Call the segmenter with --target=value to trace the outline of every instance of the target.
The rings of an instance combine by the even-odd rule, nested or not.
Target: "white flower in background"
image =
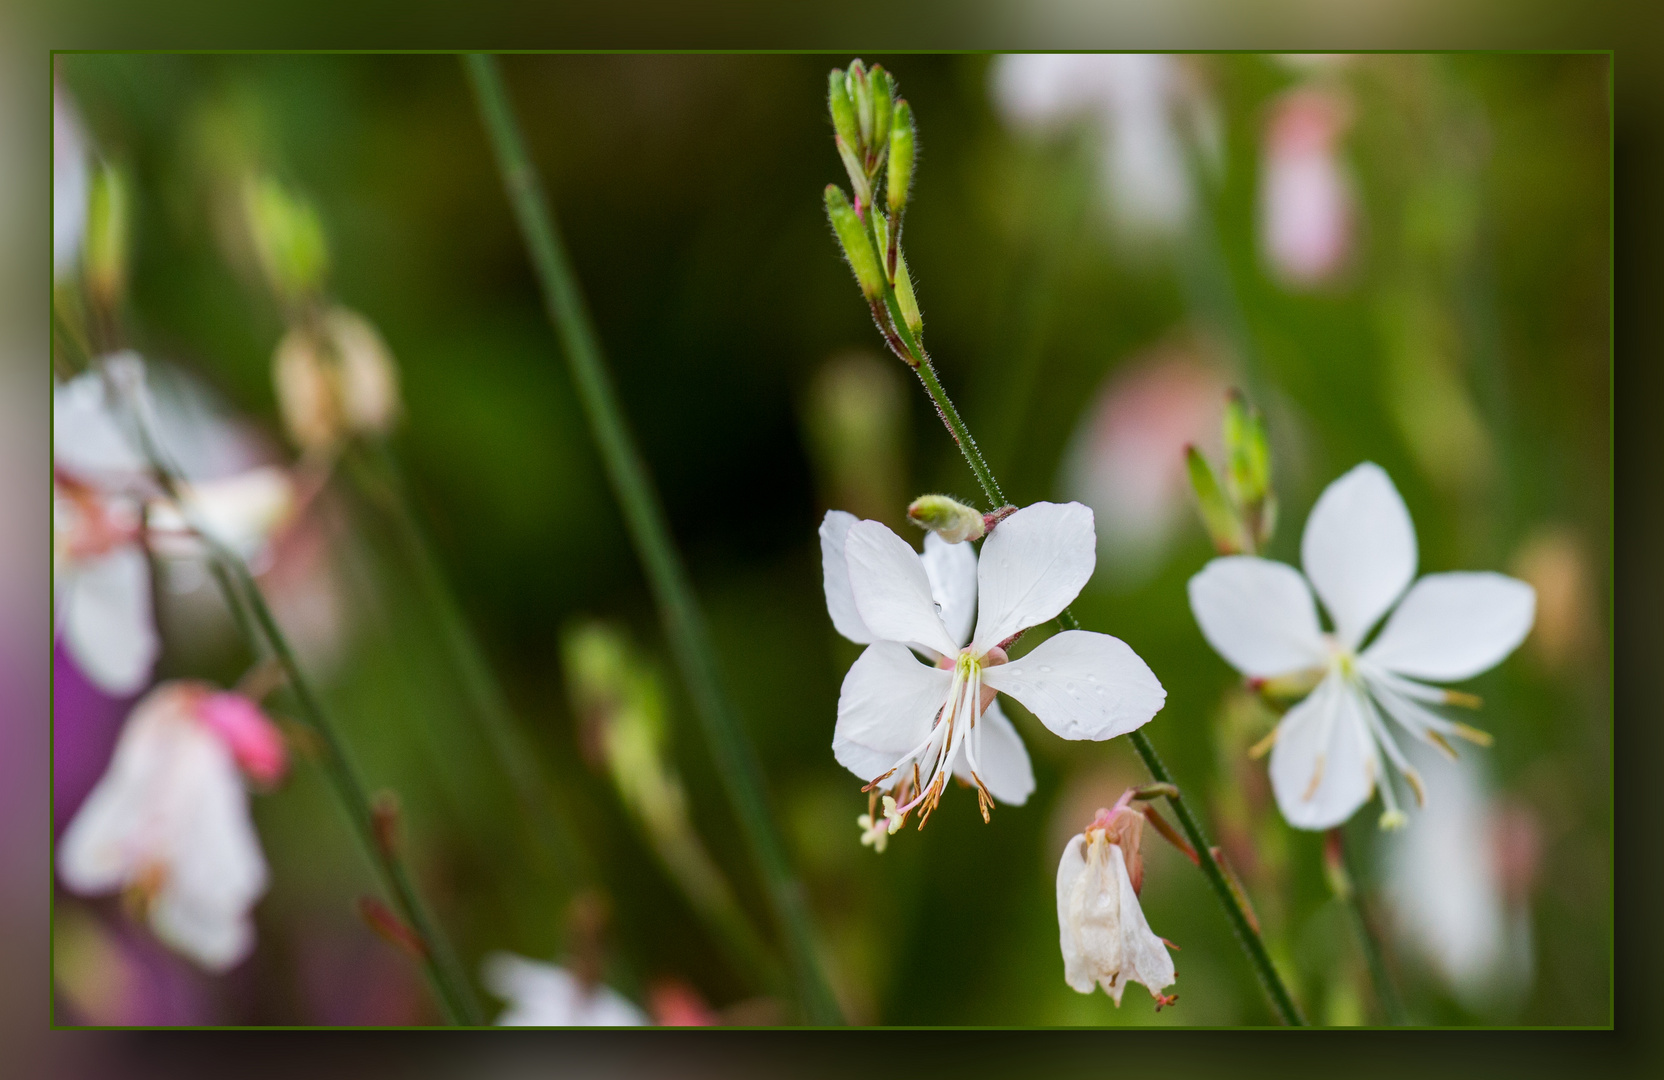
[[[1433,967],[1467,1007],[1479,1012],[1508,1011],[1529,989],[1534,962],[1528,888],[1535,868],[1535,826],[1510,816],[1492,795],[1478,768],[1469,762],[1452,762],[1415,745],[1408,753],[1421,770],[1429,797],[1439,808],[1438,814],[1420,815],[1385,846],[1385,881],[1395,925],[1403,939]]]
[[[95,370],[54,386],[54,584],[58,629],[77,664],[98,687],[116,696],[134,693],[146,684],[160,646],[154,623],[148,546],[156,554],[176,558],[202,558],[204,545],[187,529],[187,517],[247,559],[258,559],[268,539],[293,509],[292,485],[284,471],[268,466],[213,480],[187,481],[184,489],[185,515],[160,493],[122,421],[112,386]],[[166,411],[160,415],[172,419],[158,435],[170,445],[192,440],[190,427]],[[105,360],[126,378],[142,379],[142,362],[130,353]]]
[[[1097,125],[1102,139],[1101,177],[1111,217],[1126,235],[1141,236],[1177,233],[1185,227],[1192,213],[1194,196],[1185,146],[1187,124],[1205,144],[1215,140],[1213,114],[1180,61],[1168,54],[1010,54],[997,57],[991,71],[993,100],[1010,123],[1019,127],[1049,129],[1082,119]]]
[[[207,969],[222,972],[246,957],[255,943],[250,911],[267,886],[267,869],[250,816],[241,770],[264,784],[276,782],[287,764],[281,736],[253,703],[236,694],[215,692],[199,683],[171,682],[158,686],[137,704],[125,725],[108,768],[64,832],[57,853],[58,877],[71,892],[92,896],[126,891],[141,903],[158,938]]]
[[[1185,465],[1185,448],[1192,444],[1217,457],[1219,450],[1221,420],[1229,384],[1220,370],[1184,347],[1168,347],[1113,372],[1084,416],[1072,442],[1065,468],[1066,489],[1092,508],[1097,522],[1099,571],[1123,587],[1140,583],[1158,568],[1177,529],[1193,518],[1193,498]]]
[[[1033,771],[1020,738],[993,698],[996,691],[1009,694],[1063,738],[1103,740],[1132,731],[1152,718],[1165,702],[1165,692],[1145,663],[1123,642],[1108,635],[1075,630],[1058,633],[1011,663],[1003,648],[1022,631],[1055,618],[1076,596],[1094,571],[1095,547],[1092,512],[1080,504],[1041,503],[1016,511],[999,523],[983,543],[980,561],[969,543],[949,544],[930,532],[923,558],[886,526],[838,511],[828,512],[820,529],[828,610],[839,634],[868,647],[853,664],[842,685],[833,745],[836,760],[884,795],[891,834],[916,807],[927,818],[952,776],[970,777],[985,817],[994,800],[1020,806],[1034,789]],[[863,831],[877,833],[871,814]]]
[[[1161,1007],[1176,1000],[1159,992],[1176,981],[1176,971],[1163,939],[1152,933],[1137,898],[1142,882],[1142,862],[1139,848],[1143,817],[1129,808],[1126,795],[1112,809],[1099,811],[1093,823],[1066,843],[1057,874],[1057,908],[1066,983],[1076,991],[1089,995],[1099,985],[1119,1004],[1128,982],[1143,983]]]
[[[608,1026],[643,1026],[649,1023],[647,1017],[628,1000],[604,985],[584,987],[570,971],[556,965],[534,961],[511,953],[499,952],[487,957],[482,973],[485,986],[497,997],[509,1003],[496,1022],[500,1026],[597,1027]]]
[[[1304,575],[1288,565],[1246,555],[1214,559],[1188,583],[1191,608],[1209,644],[1249,679],[1315,680],[1317,688],[1285,715],[1274,733],[1269,775],[1280,809],[1292,826],[1316,830],[1341,824],[1369,799],[1378,783],[1384,805],[1383,828],[1405,824],[1381,755],[1403,774],[1421,800],[1423,786],[1383,721],[1383,712],[1412,735],[1454,756],[1446,738],[1454,736],[1488,744],[1489,736],[1437,715],[1425,706],[1468,699],[1422,682],[1463,680],[1495,666],[1518,646],[1532,626],[1535,598],[1530,585],[1496,573],[1434,573],[1414,582],[1418,546],[1409,514],[1386,472],[1365,462],[1332,483],[1318,498],[1301,539]],[[1312,595],[1314,588],[1334,624],[1333,633],[1322,632]],[[1391,608],[1393,615],[1365,649],[1363,640]]]
[[[89,150],[83,126],[73,101],[63,87],[55,83],[53,97],[53,257],[54,277],[61,280],[78,267],[87,215],[90,185],[89,168]]]
[[[1288,92],[1274,104],[1266,129],[1260,180],[1260,240],[1265,259],[1286,283],[1302,288],[1320,284],[1342,270],[1351,248],[1353,229],[1353,201],[1351,185],[1337,146],[1348,122],[1346,102],[1331,92],[1307,87]]]

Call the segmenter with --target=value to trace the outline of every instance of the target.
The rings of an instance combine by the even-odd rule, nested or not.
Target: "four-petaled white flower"
[[[842,684],[833,744],[836,760],[885,796],[886,817],[892,834],[917,807],[926,818],[952,776],[970,777],[985,818],[993,801],[1021,805],[1035,788],[1032,769],[1021,739],[994,699],[995,691],[1010,695],[1063,738],[1103,740],[1132,731],[1151,719],[1164,703],[1165,692],[1149,668],[1125,643],[1109,635],[1075,630],[1058,633],[1011,663],[1003,648],[1022,631],[1051,620],[1067,607],[1090,577],[1096,561],[1092,512],[1078,503],[1039,503],[1013,512],[983,542],[980,560],[968,543],[951,545],[928,533],[923,558],[884,524],[829,511],[820,529],[827,604],[834,626],[843,636],[868,647],[854,663]],[[875,832],[871,814],[863,831]]]
[[[125,725],[108,768],[65,831],[57,853],[58,876],[68,890],[85,896],[128,891],[143,905],[154,933],[164,942],[209,970],[222,971],[242,960],[254,946],[254,930],[249,912],[267,885],[267,869],[249,813],[247,793],[240,772],[266,785],[282,777],[287,758],[280,734],[248,699],[191,682],[168,682],[160,685],[139,702]]]
[[[1161,1007],[1176,1000],[1159,992],[1176,980],[1175,968],[1163,939],[1152,933],[1137,898],[1143,878],[1140,845],[1143,817],[1130,808],[1130,791],[1112,809],[1102,810],[1083,832],[1072,837],[1065,846],[1057,876],[1057,900],[1061,947],[1068,986],[1087,995],[1100,985],[1118,1004],[1129,981],[1144,984]]]
[[[483,970],[483,981],[492,994],[510,1003],[495,1023],[502,1026],[594,1027],[643,1026],[649,1023],[647,1017],[628,1000],[604,985],[585,986],[568,970],[556,965],[535,961],[508,952],[498,952],[487,957]]]
[[[1533,621],[1535,594],[1530,585],[1496,573],[1438,573],[1414,582],[1418,550],[1410,516],[1386,472],[1365,462],[1330,484],[1314,506],[1301,542],[1305,576],[1290,566],[1253,556],[1215,558],[1188,583],[1191,607],[1207,641],[1249,679],[1320,679],[1310,694],[1285,715],[1275,732],[1269,773],[1280,809],[1292,826],[1316,830],[1341,824],[1368,800],[1378,784],[1384,804],[1383,828],[1404,824],[1382,756],[1405,776],[1421,801],[1421,782],[1388,731],[1383,712],[1408,732],[1454,756],[1446,738],[1454,736],[1488,744],[1489,736],[1435,714],[1425,705],[1454,703],[1468,698],[1418,680],[1453,681],[1469,678],[1496,665],[1524,639]],[[1333,633],[1320,629],[1313,589],[1334,623]],[[1396,602],[1396,609],[1366,649],[1365,637]]]
[[[190,482],[184,486],[185,515],[158,491],[145,461],[122,426],[111,386],[97,371],[90,371],[54,387],[54,587],[58,628],[73,659],[94,684],[114,695],[133,694],[145,685],[160,647],[152,612],[151,573],[145,550],[173,558],[201,558],[205,550],[187,526],[198,524],[246,558],[256,557],[293,505],[292,483],[282,470],[267,465],[223,478]],[[125,354],[104,360],[105,366],[142,389],[143,367],[137,355]],[[161,437],[182,440],[194,435],[179,418],[163,413],[172,422]]]

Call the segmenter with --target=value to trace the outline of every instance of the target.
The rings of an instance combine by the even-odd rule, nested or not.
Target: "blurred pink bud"
[[[1352,246],[1353,217],[1351,187],[1338,153],[1338,142],[1349,121],[1347,103],[1330,92],[1304,88],[1291,91],[1276,102],[1267,126],[1260,194],[1261,239],[1265,257],[1277,274],[1293,286],[1313,286],[1330,278],[1343,267]]]
[[[666,1027],[717,1026],[722,1022],[695,989],[680,980],[665,978],[655,982],[649,992],[650,1011],[655,1024]]]
[[[263,785],[272,785],[280,781],[287,771],[288,755],[284,739],[280,731],[249,698],[233,692],[214,692],[204,696],[197,707],[198,715],[229,747],[238,765],[250,778]]]

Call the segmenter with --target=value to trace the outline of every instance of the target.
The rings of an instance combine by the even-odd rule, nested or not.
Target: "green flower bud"
[[[106,311],[114,309],[125,291],[131,228],[130,188],[124,173],[114,166],[105,165],[92,178],[84,243],[84,271],[88,292],[93,303]]]
[[[862,153],[872,140],[874,121],[873,102],[868,74],[861,60],[857,58],[851,62],[846,77],[848,91],[854,105],[858,123],[859,137],[858,147]]]
[[[293,304],[314,296],[321,290],[328,263],[328,248],[321,220],[311,204],[290,192],[270,176],[249,179],[244,188],[244,207],[251,235],[263,269],[272,287],[283,302]]]
[[[1192,486],[1196,493],[1203,522],[1217,550],[1222,554],[1236,554],[1252,550],[1245,538],[1242,525],[1210,467],[1196,448],[1192,446],[1186,449],[1186,464]]]
[[[825,202],[828,215],[847,260],[865,297],[870,301],[882,297],[885,282],[878,258],[867,229],[841,189],[834,185],[828,185],[825,192]]]
[[[1233,390],[1228,397],[1223,423],[1226,464],[1225,489],[1241,512],[1249,538],[1257,545],[1262,546],[1269,541],[1275,522],[1275,500],[1271,485],[1270,456],[1263,415],[1238,392]]]
[[[836,136],[852,149],[859,145],[858,122],[854,105],[849,94],[845,73],[840,69],[833,69],[829,76],[829,108]]]
[[[978,540],[986,533],[983,513],[944,495],[925,495],[914,500],[908,507],[908,517],[914,524],[934,532],[950,544]]]
[[[897,256],[897,270],[894,285],[897,301],[907,326],[916,342],[922,337],[923,319],[913,289],[904,254],[898,247]]]
[[[871,99],[873,103],[874,119],[872,136],[868,149],[869,160],[875,168],[887,148],[891,129],[894,104],[894,80],[881,65],[874,65],[868,76]]]
[[[898,220],[906,204],[913,171],[915,148],[915,131],[910,107],[904,99],[896,103],[893,125],[889,135],[889,153],[886,189],[888,205],[892,214]]]

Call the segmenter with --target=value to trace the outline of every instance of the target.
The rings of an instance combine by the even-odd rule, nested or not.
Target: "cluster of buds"
[[[1235,389],[1228,396],[1223,422],[1225,461],[1223,485],[1194,444],[1186,448],[1186,464],[1205,527],[1220,555],[1255,554],[1268,544],[1275,529],[1277,504],[1271,482],[1270,454],[1263,415]]]
[[[922,332],[922,321],[900,241],[916,153],[916,132],[909,103],[896,97],[894,79],[878,64],[867,70],[858,58],[846,71],[834,68],[829,77],[829,107],[838,151],[854,191],[854,201],[837,185],[828,185],[825,192],[826,211],[846,258],[888,342],[906,362],[917,364],[917,341]]]

